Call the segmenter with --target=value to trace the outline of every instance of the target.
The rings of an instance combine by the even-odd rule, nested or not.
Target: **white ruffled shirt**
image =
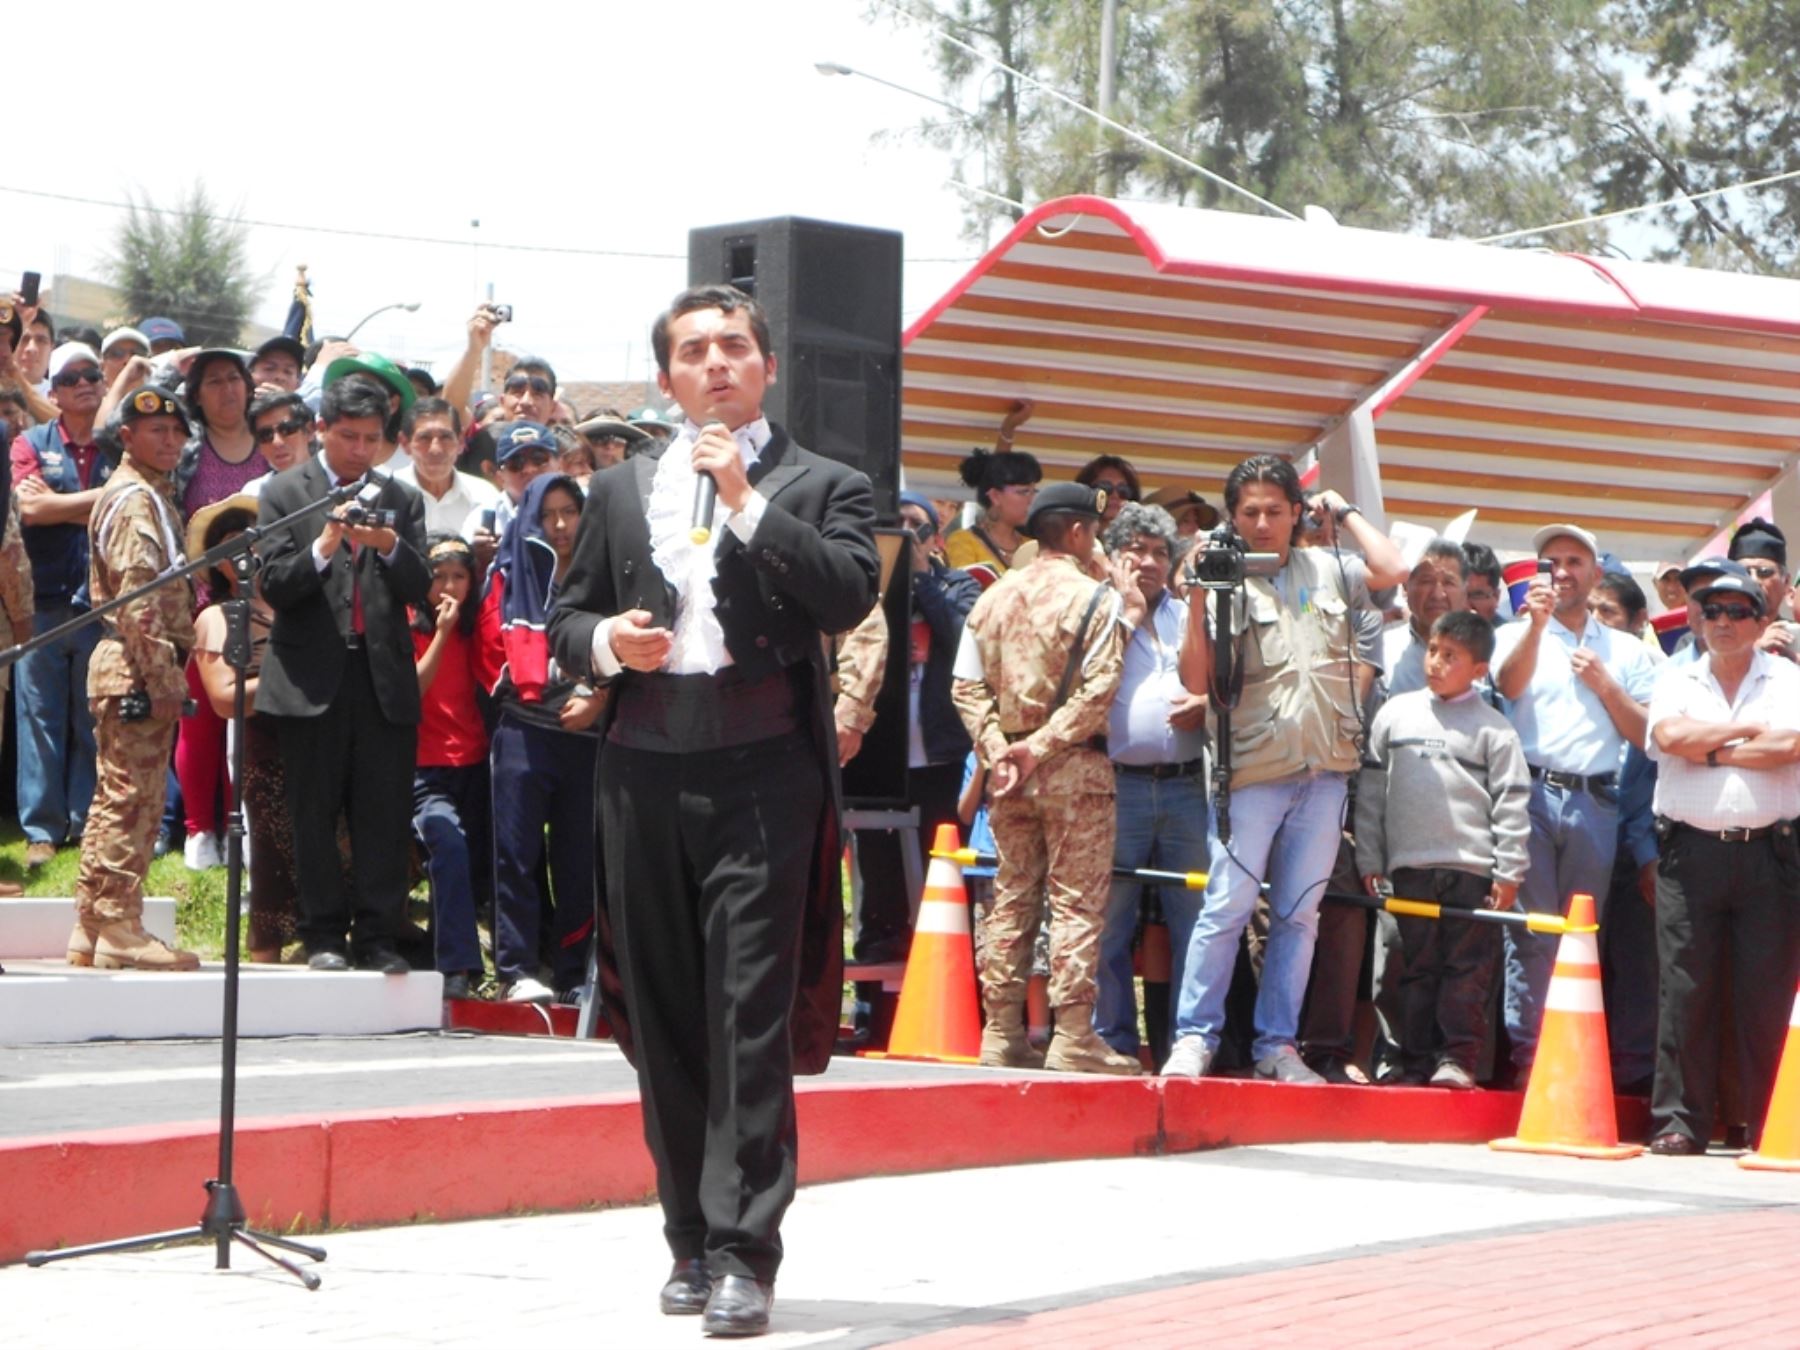
[[[702,430],[688,419],[657,463],[646,511],[652,560],[677,595],[672,647],[662,669],[675,674],[712,674],[732,663],[715,610],[716,553],[725,533],[717,528],[706,545],[695,545],[691,538],[696,476],[690,453]],[[742,510],[725,514],[723,526],[748,545],[769,504],[760,492],[752,491]],[[737,429],[733,435],[747,471],[756,465],[773,434],[766,419],[760,418]],[[592,644],[593,667],[598,676],[609,679],[624,668],[610,646],[614,618],[607,618],[595,628]]]

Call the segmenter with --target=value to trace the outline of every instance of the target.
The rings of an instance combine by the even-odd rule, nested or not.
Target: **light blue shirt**
[[[1536,768],[1587,776],[1617,772],[1626,743],[1598,696],[1574,674],[1569,655],[1579,646],[1597,653],[1606,669],[1632,698],[1647,704],[1657,672],[1644,643],[1632,635],[1608,628],[1589,615],[1580,634],[1567,629],[1553,614],[1545,624],[1533,677],[1519,700],[1501,699],[1502,708],[1520,735],[1528,764]],[[1529,632],[1529,621],[1521,618],[1498,629],[1492,668],[1496,685],[1505,662]]]
[[[1122,679],[1109,713],[1108,754],[1117,763],[1133,765],[1178,764],[1201,758],[1206,743],[1203,731],[1177,731],[1167,721],[1173,701],[1184,693],[1178,674],[1179,655],[1187,624],[1188,606],[1175,602],[1166,589],[1124,646]]]
[[[1393,696],[1427,687],[1425,663],[1427,644],[1417,636],[1410,622],[1386,630],[1382,636],[1382,660],[1387,696]]]

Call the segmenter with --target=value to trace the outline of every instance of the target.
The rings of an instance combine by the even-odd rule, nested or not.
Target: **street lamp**
[[[815,71],[822,76],[856,76],[888,88],[931,103],[974,125],[982,152],[982,180],[978,195],[1016,206],[1011,200],[989,190],[989,134],[987,126],[977,115],[960,106],[919,90],[858,70],[840,62],[821,61],[815,63]],[[984,248],[988,231],[984,213]],[[957,187],[967,189],[968,184],[952,183]]]
[[[421,302],[395,302],[380,307],[365,316],[351,329],[344,339],[345,342],[353,339],[356,333],[371,320],[383,313],[397,309],[415,313],[421,306]]]

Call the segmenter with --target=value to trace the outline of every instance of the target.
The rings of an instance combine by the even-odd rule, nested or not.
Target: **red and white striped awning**
[[[905,333],[902,457],[910,487],[951,487],[958,462],[974,446],[989,446],[1014,399],[1033,398],[1038,409],[1016,439],[1058,479],[1103,451],[1130,457],[1149,484],[1190,486],[1217,502],[1225,472],[1248,453],[1305,456],[1359,408],[1371,413],[1388,516],[1437,527],[1472,506],[1481,508],[1474,536],[1503,549],[1524,549],[1538,523],[1577,520],[1627,560],[1688,554],[1760,496],[1800,453],[1800,282],[1460,243],[1222,212],[1078,196],[1040,206]]]

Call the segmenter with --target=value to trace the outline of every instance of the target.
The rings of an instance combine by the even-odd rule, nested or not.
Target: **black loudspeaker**
[[[765,413],[804,447],[864,471],[872,482],[878,520],[896,520],[900,469],[900,363],[902,235],[896,232],[790,217],[694,229],[689,235],[689,285],[728,283],[756,297],[769,317],[778,376],[765,398]]]

